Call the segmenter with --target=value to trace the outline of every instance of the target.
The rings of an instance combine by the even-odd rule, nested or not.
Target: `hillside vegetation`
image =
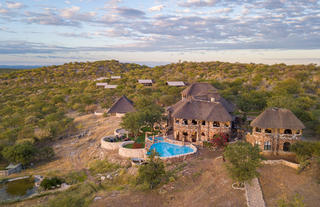
[[[307,126],[306,135],[315,138],[320,134],[320,67],[312,64],[308,65],[290,65],[280,64],[274,65],[213,62],[185,62],[160,66],[152,68],[136,64],[120,63],[114,60],[92,62],[78,62],[29,70],[18,71],[0,74],[0,151],[9,146],[16,145],[25,141],[30,142],[34,145],[39,145],[43,142],[70,133],[73,129],[73,119],[68,117],[68,113],[76,111],[80,113],[91,113],[98,107],[109,108],[116,98],[124,94],[135,102],[139,102],[145,97],[162,106],[168,106],[179,100],[182,88],[171,87],[166,85],[166,80],[180,80],[188,83],[197,82],[209,82],[219,89],[222,96],[236,104],[238,108],[237,113],[244,117],[251,114],[256,115],[265,108],[271,106],[290,108]],[[115,89],[105,89],[101,87],[96,87],[95,79],[101,77],[108,77],[112,75],[122,75],[122,80],[107,80],[107,82],[120,85]],[[136,79],[153,79],[156,83],[151,87],[144,87],[138,83]]]

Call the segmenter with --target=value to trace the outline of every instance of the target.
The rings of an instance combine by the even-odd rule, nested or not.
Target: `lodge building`
[[[290,146],[297,141],[301,140],[302,135],[302,131],[305,127],[304,125],[290,110],[281,108],[268,108],[263,112],[256,118],[251,122],[252,132],[246,135],[246,141],[254,145],[258,145],[262,152],[266,153],[279,154],[290,151]]]
[[[219,95],[217,90],[211,84],[205,83],[194,83],[181,92],[182,99],[174,105],[168,108],[169,126],[173,127],[173,138],[180,141],[189,142],[199,145],[202,145],[204,141],[207,141],[216,134],[221,133],[231,135],[234,116],[231,114],[234,110],[234,106]]]

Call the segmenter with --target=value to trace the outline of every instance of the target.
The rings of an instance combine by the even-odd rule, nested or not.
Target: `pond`
[[[36,193],[37,188],[34,184],[34,178],[30,176],[30,177],[5,182],[0,184],[0,201],[10,200],[21,199],[25,198],[35,193]]]

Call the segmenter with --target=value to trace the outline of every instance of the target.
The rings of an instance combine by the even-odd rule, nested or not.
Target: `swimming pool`
[[[152,145],[151,146],[149,150],[150,151],[155,150],[159,153],[160,157],[169,157],[173,156],[186,154],[194,152],[194,151],[191,147],[187,146],[180,146],[178,145],[165,142],[160,142]],[[149,152],[148,153],[149,155]]]

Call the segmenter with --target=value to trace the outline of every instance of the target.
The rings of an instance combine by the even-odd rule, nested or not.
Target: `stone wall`
[[[213,122],[204,121],[200,120],[193,120],[197,122],[192,124],[192,120],[188,120],[188,124],[184,124],[183,119],[177,119],[175,118],[173,122],[174,138],[175,139],[179,141],[191,142],[194,144],[201,145],[203,141],[209,141],[207,140],[211,138],[216,134],[221,133],[225,133],[231,135],[231,123],[229,122],[219,122],[220,126],[219,127],[215,127],[213,126]]]
[[[104,140],[105,137],[101,139],[101,147],[108,150],[117,150],[121,147],[119,146],[125,142],[109,142]]]
[[[290,162],[282,159],[278,160],[266,160],[262,161],[262,164],[268,164],[272,165],[281,164],[295,169],[299,169],[300,165],[295,163]]]
[[[265,133],[264,131],[260,132],[255,132],[254,130],[254,132],[246,134],[246,141],[252,144],[253,145],[257,144],[262,151],[270,151],[264,149],[264,143],[269,141],[271,145],[271,152],[283,152],[284,143],[290,143],[290,146],[294,143],[301,139],[301,135],[293,134],[292,135],[288,134]]]
[[[147,152],[145,148],[138,149],[134,149],[124,148],[125,145],[132,144],[135,142],[133,141],[126,141],[122,143],[119,148],[119,155],[123,157],[132,158],[146,158],[146,154]]]

